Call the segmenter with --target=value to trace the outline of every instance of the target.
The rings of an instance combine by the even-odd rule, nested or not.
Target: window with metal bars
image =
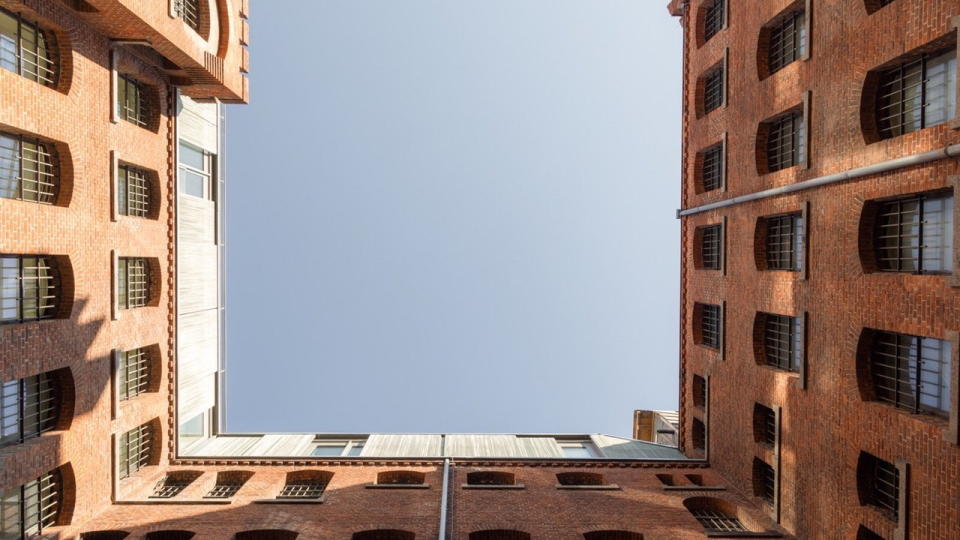
[[[767,270],[774,270],[800,271],[802,267],[804,248],[803,244],[804,238],[804,223],[800,213],[775,216],[763,218],[766,229],[764,252]]]
[[[760,318],[762,322],[762,344],[763,360],[767,365],[784,371],[799,372],[802,350],[802,327],[800,318],[777,314],[763,313]]]
[[[771,447],[776,443],[777,436],[776,413],[770,408],[755,402],[753,419],[754,427],[754,435],[755,441],[766,446]]]
[[[951,194],[922,194],[880,203],[877,208],[875,236],[875,252],[877,265],[880,271],[918,273],[951,273],[953,265],[954,198]]]
[[[56,269],[56,265],[52,257],[34,256],[0,255],[0,323],[18,323],[53,318],[57,315],[60,285]]]
[[[698,450],[704,450],[706,447],[706,430],[705,425],[701,420],[694,418],[692,425],[692,439],[693,447]]]
[[[36,437],[55,428],[58,420],[60,403],[57,383],[51,374],[46,373],[21,379],[5,382],[0,385],[0,448],[21,443],[28,439]]]
[[[200,27],[200,13],[201,5],[200,0],[173,0],[174,4],[174,11],[178,17],[184,21],[187,25],[199,33]]]
[[[147,217],[150,212],[150,185],[147,172],[131,166],[121,165],[118,171],[118,205],[120,214],[138,217]]]
[[[799,10],[784,15],[774,22],[769,31],[768,58],[768,69],[771,74],[778,71],[804,55],[806,43],[804,11]]]
[[[722,229],[720,225],[712,225],[700,228],[700,235],[701,267],[705,269],[719,270],[721,268],[722,256]]]
[[[726,0],[712,0],[714,1],[705,8],[704,21],[704,41],[707,41],[722,30],[725,25],[726,10],[725,6]]]
[[[704,528],[706,532],[744,532],[748,531],[738,518],[717,510],[703,508],[691,510],[691,513]]]
[[[58,520],[62,503],[62,481],[60,471],[55,470],[23,485],[0,491],[0,539],[20,539],[31,538],[45,533],[47,529],[56,525]]]
[[[707,387],[706,380],[702,377],[698,375],[694,375],[692,380],[693,396],[693,402],[695,407],[705,408],[707,399]]]
[[[467,485],[515,485],[516,481],[514,473],[495,471],[478,471],[476,472],[471,472],[467,474]]]
[[[0,67],[47,86],[55,87],[58,79],[57,48],[52,33],[46,32],[34,23],[25,19],[22,14],[0,9]]]
[[[236,494],[243,485],[237,482],[222,483],[218,483],[214,485],[210,492],[205,495],[206,498],[229,498],[235,496]]]
[[[951,380],[955,375],[951,373],[952,350],[950,341],[898,333],[877,331],[873,335],[873,347],[870,353],[870,367],[875,399],[914,413],[925,412],[947,416],[950,412]]]
[[[701,153],[701,168],[700,175],[702,192],[706,192],[716,190],[722,187],[724,180],[724,165],[723,146],[722,143],[711,146]]]
[[[890,138],[947,122],[955,116],[956,106],[956,52],[952,49],[947,52],[920,56],[880,73],[878,82],[876,107],[877,125],[881,139]]]
[[[700,331],[700,344],[715,349],[719,349],[720,343],[721,309],[719,305],[705,304],[698,304],[699,318],[698,324]]]
[[[790,112],[766,122],[766,172],[773,172],[795,166],[801,163],[805,150],[804,134],[805,130],[804,121],[801,112]]]
[[[897,521],[899,510],[900,482],[900,473],[895,465],[866,452],[861,452],[858,462],[857,476],[860,499],[862,504],[873,506],[879,509],[892,520]]]
[[[152,498],[170,498],[174,497],[180,493],[191,483],[193,479],[185,476],[168,474],[155,485],[153,492],[150,496]]]
[[[118,75],[117,82],[118,114],[120,118],[130,122],[141,127],[147,127],[149,120],[150,108],[144,85],[138,81],[126,75]]]
[[[45,204],[54,204],[58,191],[58,180],[57,159],[51,145],[19,135],[0,132],[0,198],[14,199]]]
[[[149,464],[152,457],[152,445],[153,431],[151,423],[146,423],[120,435],[119,447],[119,474],[121,479],[126,478]]]
[[[722,106],[724,101],[724,70],[722,65],[712,69],[703,76],[703,97],[702,106],[703,114],[706,114]]]
[[[285,484],[277,498],[306,499],[318,498],[323,494],[326,484],[322,482],[298,482]]]
[[[753,481],[754,495],[762,499],[769,504],[773,504],[775,497],[775,473],[773,467],[758,458],[754,458],[753,463]]]
[[[147,391],[150,377],[151,365],[151,356],[148,348],[137,348],[120,353],[119,380],[119,391],[121,400],[133,398]]]
[[[149,299],[150,275],[148,261],[143,258],[120,258],[118,262],[119,266],[118,271],[118,294],[119,306],[122,310],[147,306]]]
[[[377,484],[406,485],[423,485],[425,481],[425,474],[421,472],[411,471],[385,471],[377,474]]]

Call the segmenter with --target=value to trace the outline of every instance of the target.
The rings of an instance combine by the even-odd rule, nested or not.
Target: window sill
[[[601,485],[563,485],[557,484],[555,489],[566,490],[584,490],[588,491],[593,490],[600,491],[621,490],[620,486],[615,484]]]
[[[498,485],[492,484],[488,485],[478,484],[462,484],[462,489],[485,490],[521,490],[525,489],[525,484],[510,484]]]
[[[365,486],[366,489],[430,489],[431,486],[428,484],[370,484]]]
[[[322,498],[306,499],[287,498],[285,499],[281,498],[269,499],[261,499],[250,501],[255,504],[322,504],[325,498],[321,497]]]
[[[688,491],[724,491],[728,488],[722,485],[712,486],[682,485],[684,486],[665,486],[662,488],[666,491],[679,491],[683,492]]]

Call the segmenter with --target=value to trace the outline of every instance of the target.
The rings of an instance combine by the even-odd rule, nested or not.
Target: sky
[[[227,109],[227,314],[228,432],[447,432],[602,433],[630,436],[633,409],[676,409],[678,400],[679,202],[682,37],[678,21],[667,14],[666,0],[286,0],[255,3],[251,15],[251,104]]]

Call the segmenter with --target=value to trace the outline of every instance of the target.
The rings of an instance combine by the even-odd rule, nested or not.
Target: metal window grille
[[[771,74],[778,71],[799,58],[803,55],[805,43],[804,11],[796,11],[786,15],[777,22],[770,32],[768,66]]]
[[[692,428],[692,440],[694,448],[701,450],[706,448],[706,431],[705,424],[701,421],[694,418]]]
[[[785,371],[799,371],[799,357],[800,351],[799,342],[802,337],[800,333],[800,319],[793,317],[775,314],[764,314],[764,354],[766,363],[771,366]]]
[[[295,498],[300,499],[319,498],[322,494],[327,484],[320,482],[298,482],[286,484],[277,498]]]
[[[34,537],[43,533],[50,527],[56,525],[61,505],[62,493],[62,484],[59,471],[54,471],[25,484],[4,491],[0,489],[0,537],[4,538],[21,539]]]
[[[869,494],[871,504],[890,514],[893,519],[897,519],[899,504],[899,472],[895,465],[881,459],[873,457],[870,464],[872,468],[869,478],[871,483]]]
[[[145,171],[130,166],[120,166],[119,171],[118,189],[119,193],[119,209],[121,214],[140,217],[148,216],[150,206],[149,181]]]
[[[950,410],[951,344],[944,340],[887,332],[878,332],[870,359],[872,376],[876,398],[893,406],[916,413],[923,411],[947,416]]]
[[[720,337],[720,306],[716,305],[704,304],[702,307],[700,324],[701,330],[701,344],[715,349],[719,349]]]
[[[152,429],[150,424],[145,424],[122,434],[120,439],[119,460],[120,478],[126,478],[149,464],[152,451]]]
[[[765,218],[766,230],[765,256],[768,269],[775,270],[799,271],[802,252],[802,217],[798,214],[789,214],[791,215],[776,216]]]
[[[693,396],[694,406],[701,407],[705,407],[707,399],[707,389],[706,380],[702,377],[694,374],[693,381]]]
[[[229,498],[234,496],[242,486],[242,482],[220,483],[218,482],[205,497],[210,498]]]
[[[722,66],[713,69],[704,76],[704,85],[703,106],[704,114],[708,113],[718,108],[723,104],[724,96],[724,86],[723,88],[724,72]]]
[[[772,504],[775,496],[775,473],[773,467],[759,459],[755,459],[753,468],[756,494],[765,501]]]
[[[175,475],[167,475],[157,483],[151,496],[153,498],[172,498],[180,493],[190,484],[191,480]]]
[[[760,442],[769,446],[775,445],[776,439],[776,416],[774,411],[767,407],[757,404],[756,406],[755,421],[757,424],[757,430],[760,436]]]
[[[141,127],[146,127],[149,111],[148,104],[143,87],[138,81],[121,74],[118,78],[118,113],[121,118]]]
[[[0,132],[0,198],[8,198],[47,204],[53,204],[56,200],[58,175],[55,164],[56,160],[47,144],[17,135]]]
[[[708,509],[697,509],[692,511],[693,516],[697,519],[707,532],[743,532],[747,530],[738,518],[731,516],[719,511]]]
[[[52,260],[45,257],[21,256],[0,256],[0,323],[17,323],[52,318],[56,315],[58,299],[57,293],[59,286]]]
[[[923,55],[918,58],[905,62],[880,74],[877,97],[877,115],[880,138],[890,138],[943,123],[954,116],[956,100],[956,63],[955,50],[945,54],[933,55]]]
[[[136,308],[146,306],[149,298],[149,284],[150,279],[147,261],[142,258],[120,258],[119,263],[119,301],[121,309]]]
[[[57,72],[56,47],[51,35],[45,32],[35,24],[24,19],[21,14],[0,9],[0,67],[21,75],[29,79],[48,86],[55,86],[58,76]]]
[[[954,200],[952,196],[926,196],[922,195],[885,202],[879,208],[875,236],[877,261],[879,270],[893,272],[935,273],[950,272],[952,268]]]
[[[138,348],[121,353],[121,364],[119,368],[119,381],[120,399],[126,400],[146,392],[148,386],[150,375],[150,354],[147,348]]]
[[[799,163],[802,149],[803,125],[803,119],[799,113],[794,112],[783,115],[769,122],[769,131],[767,137],[767,168],[769,172],[773,172],[794,166]]]
[[[173,0],[175,13],[189,26],[199,32],[200,24],[200,0]]]
[[[709,40],[721,30],[723,29],[725,16],[725,4],[726,0],[715,0],[712,4],[706,8],[704,23],[704,39]]]
[[[702,231],[701,252],[701,256],[703,268],[708,269],[721,269],[721,251],[722,233],[720,224],[711,226],[703,227]]]
[[[59,401],[57,393],[57,387],[52,377],[46,373],[4,383],[0,387],[0,447],[21,443],[30,438],[36,437],[55,428],[58,418]]]
[[[702,179],[702,186],[704,191],[710,191],[722,188],[723,178],[724,161],[722,145],[717,144],[711,147],[703,152],[703,158],[701,175]]]

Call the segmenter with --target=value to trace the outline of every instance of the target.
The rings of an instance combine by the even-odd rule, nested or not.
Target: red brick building
[[[668,8],[679,17],[685,33],[682,234],[681,447],[690,455],[706,457],[714,470],[743,491],[764,513],[798,538],[960,538],[960,450],[957,445],[960,306],[960,260],[954,245],[960,223],[954,198],[958,187],[957,26],[960,4],[957,0],[827,0],[743,2],[732,0],[676,0]]]

